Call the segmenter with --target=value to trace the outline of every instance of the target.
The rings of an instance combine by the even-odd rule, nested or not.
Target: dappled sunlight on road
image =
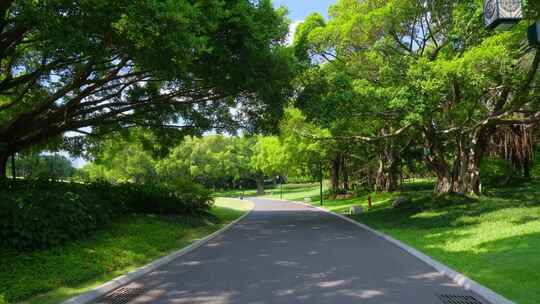
[[[203,246],[199,249],[179,259],[138,281],[149,292],[132,303],[256,303],[260,304],[281,303],[307,303],[311,304],[326,303],[352,304],[361,303],[436,303],[436,294],[445,292],[468,293],[420,261],[391,244],[362,229],[317,210],[302,205],[283,202],[256,200],[256,207],[249,216],[226,233]]]

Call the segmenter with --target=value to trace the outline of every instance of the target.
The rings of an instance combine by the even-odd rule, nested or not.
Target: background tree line
[[[64,180],[69,180],[74,178],[78,178],[78,171],[73,165],[70,159],[63,155],[56,153],[42,154],[44,153],[29,153],[19,154],[15,156],[15,171],[12,170],[12,162],[9,163],[7,169],[11,174],[15,173],[15,176],[19,178],[30,179],[41,179]]]
[[[187,137],[180,140],[164,155],[160,156],[156,151],[160,145],[156,136],[144,129],[133,129],[123,134],[115,134],[95,146],[93,162],[84,167],[82,175],[89,180],[104,180],[115,183],[128,181],[141,184],[177,184],[187,181],[194,181],[215,189],[256,188],[263,193],[265,180],[276,184],[276,177],[302,179],[307,181],[318,180],[320,174],[321,166],[325,166],[326,151],[321,142],[300,137],[298,129],[323,136],[327,133],[307,122],[301,112],[290,107],[285,113],[284,120],[280,123],[279,132],[272,136],[248,136],[208,135],[200,137]]]

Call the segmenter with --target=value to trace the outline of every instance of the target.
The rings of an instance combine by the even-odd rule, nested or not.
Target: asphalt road
[[[357,226],[329,214],[301,205],[287,202],[253,199],[256,205],[253,212],[230,230],[200,248],[145,276],[127,286],[138,296],[134,298],[127,297],[114,303],[159,303],[220,304],[237,303],[242,304],[293,303],[320,304],[324,303],[345,304],[373,303],[436,304],[444,303],[439,296],[445,294],[464,296],[474,296],[481,303],[488,302],[458,286],[421,261],[392,244]],[[459,303],[477,303],[473,302],[454,302]]]

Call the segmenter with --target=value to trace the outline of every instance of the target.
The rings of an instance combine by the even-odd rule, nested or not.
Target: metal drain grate
[[[459,295],[445,294],[441,294],[440,296],[439,294],[439,299],[445,304],[483,304],[483,303],[474,297],[469,295]]]
[[[97,304],[125,304],[139,296],[144,294],[145,290],[142,288],[131,288],[123,287],[125,288],[120,288],[110,293],[98,301]]]

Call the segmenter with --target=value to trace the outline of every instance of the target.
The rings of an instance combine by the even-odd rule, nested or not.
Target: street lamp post
[[[321,162],[320,164],[320,204],[322,207],[323,203],[323,167]]]
[[[239,187],[242,192],[240,199],[241,198],[242,201],[244,198],[244,190],[242,186],[242,182],[241,180]]]
[[[13,153],[11,157],[12,175],[13,180],[16,180],[16,153]]]
[[[279,174],[277,177],[276,175],[276,179],[280,184],[280,198],[282,201],[283,197],[283,179]]]
[[[282,201],[283,197],[283,179],[280,175],[279,177],[280,187],[280,198]]]

